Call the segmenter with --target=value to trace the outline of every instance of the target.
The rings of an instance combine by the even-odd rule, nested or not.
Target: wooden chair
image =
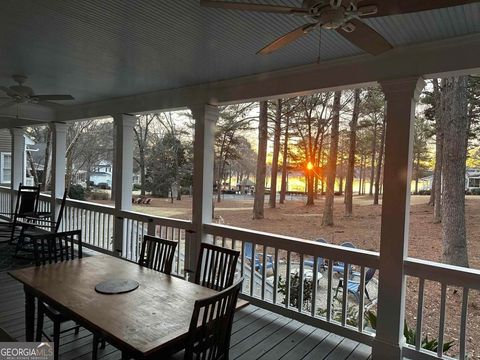
[[[348,280],[347,289],[347,294],[349,293],[353,295],[357,303],[359,302],[361,293],[360,282],[359,280]],[[371,300],[367,288],[367,284],[371,281],[375,274],[376,270],[375,268],[368,268],[365,275],[365,294],[368,300]],[[338,293],[340,286],[343,290],[344,287],[343,284],[343,279],[339,279],[334,298],[337,298]]]
[[[32,237],[39,236],[50,233],[56,234],[59,230],[62,222],[66,200],[67,194],[67,190],[65,190],[60,207],[56,221],[53,221],[46,218],[35,218],[26,217],[24,222],[21,223],[21,231],[16,246],[15,253],[15,257],[21,251],[31,252],[33,245],[31,241],[29,241]]]
[[[190,324],[188,336],[186,343],[184,358],[185,360],[202,359],[211,359],[213,360],[228,359],[232,326],[238,296],[243,280],[243,278],[235,284],[223,290],[219,293],[211,297],[196,301]]]
[[[31,237],[34,249],[35,266],[40,266],[59,262],[72,260],[76,258],[82,258],[82,249],[81,230],[74,231],[40,234]],[[54,359],[58,359],[60,334],[74,329],[77,335],[79,331],[79,326],[61,331],[60,327],[62,323],[72,320],[42,301],[38,301],[38,311],[36,335],[36,341],[41,342],[42,334],[46,336],[49,341],[52,339],[43,331],[44,314],[53,322]],[[77,247],[75,250],[75,243]]]
[[[27,217],[37,217],[46,215],[37,211],[40,192],[40,187],[36,186],[24,186],[20,182],[16,198],[15,209],[13,213],[0,213],[0,215],[11,217],[11,222],[0,223],[0,242],[8,242],[11,244],[19,237],[21,230],[20,222]]]
[[[240,252],[238,251],[221,247],[206,243],[201,243],[199,259],[198,259],[194,282],[198,284],[212,289],[218,291],[225,289],[233,284],[236,268]]]
[[[175,241],[159,238],[147,235],[144,235],[144,239],[142,243],[141,251],[139,261],[139,265],[170,275],[174,258],[176,248],[178,243]]]

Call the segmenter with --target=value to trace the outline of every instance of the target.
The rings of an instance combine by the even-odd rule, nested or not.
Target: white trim
[[[0,155],[0,183],[3,184],[8,184],[8,186],[11,182],[11,152],[1,152]],[[6,155],[10,156],[10,175],[8,181],[4,181],[4,173],[5,167],[4,169],[5,157]]]

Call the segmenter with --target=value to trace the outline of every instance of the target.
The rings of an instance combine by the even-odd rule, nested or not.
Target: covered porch
[[[267,60],[254,57],[254,46],[248,44],[246,32],[240,47],[235,44],[236,34],[245,30],[245,23],[252,23],[249,36],[259,31],[265,22],[283,29],[289,25],[279,23],[278,15],[235,15],[218,23],[219,10],[202,9],[195,0],[182,5],[169,2],[122,3],[110,2],[103,7],[85,2],[77,4],[53,1],[40,5],[30,1],[5,3],[1,16],[3,32],[9,34],[1,43],[6,55],[0,62],[2,68],[1,83],[7,83],[10,73],[31,73],[31,84],[40,93],[69,91],[76,98],[70,105],[26,105],[0,108],[0,127],[10,129],[12,141],[12,163],[11,188],[0,188],[0,212],[13,210],[16,188],[24,177],[24,127],[48,123],[52,130],[52,195],[41,195],[41,211],[58,211],[65,187],[66,126],[72,121],[112,117],[114,122],[113,207],[67,199],[62,230],[82,229],[85,246],[95,251],[137,262],[142,236],[148,234],[178,241],[173,272],[180,277],[194,271],[201,241],[241,251],[238,272],[246,279],[240,296],[252,305],[236,313],[231,348],[231,358],[279,358],[292,359],[315,358],[348,359],[447,359],[442,350],[446,326],[458,328],[459,358],[466,359],[468,326],[467,315],[469,292],[480,290],[480,271],[408,258],[408,245],[414,109],[425,79],[471,73],[479,70],[480,32],[478,25],[479,3],[457,6],[449,10],[423,11],[423,16],[403,15],[398,18],[399,26],[378,20],[377,27],[395,45],[392,50],[375,57],[345,43],[334,35],[327,37],[318,63],[316,43],[303,43]],[[218,119],[218,106],[307,94],[320,91],[353,88],[375,83],[381,85],[387,102],[384,183],[381,229],[380,252],[352,249],[212,223],[215,124]],[[148,215],[132,211],[133,135],[136,114],[166,111],[187,108],[195,119],[192,221]],[[304,306],[302,288],[298,295],[298,307],[293,307],[278,296],[278,280],[281,275],[275,267],[271,283],[264,265],[259,272],[248,262],[258,253],[272,253],[276,264],[286,255],[286,275],[294,265],[298,267],[302,285],[304,260],[313,259],[315,270],[321,257],[328,265],[323,275],[326,292],[326,303],[317,304],[316,287],[308,307]],[[407,345],[404,336],[406,277],[418,280],[416,328],[422,330],[425,281],[435,282],[442,286],[437,353],[421,350],[420,335],[415,345]],[[335,276],[333,266],[335,262],[356,266],[363,286],[368,268],[379,269],[377,328],[366,328],[363,312],[355,315],[355,326],[351,325],[350,298],[344,293],[334,305]],[[0,325],[20,339],[24,336],[22,292],[20,286],[2,272],[0,281],[7,290],[0,297],[1,306]],[[446,324],[447,285],[463,289],[460,324]],[[67,343],[62,359],[89,358],[90,340],[86,335]],[[166,20],[157,27],[146,26],[136,29],[132,24],[145,18]],[[238,32],[217,34],[217,26],[238,27]],[[116,358],[120,355],[108,346],[101,358]],[[42,31],[32,34],[26,25],[42,23]],[[362,285],[358,307],[364,309],[366,297]],[[423,28],[428,20],[434,24],[430,33]],[[405,34],[408,22],[419,28]],[[286,297],[290,298],[290,283],[286,276]],[[189,23],[184,27],[174,23],[180,18]],[[245,250],[247,242],[253,245],[250,253]],[[319,275],[314,271],[312,275],[316,285]],[[89,13],[101,17],[94,20]],[[343,280],[348,283],[346,271]]]

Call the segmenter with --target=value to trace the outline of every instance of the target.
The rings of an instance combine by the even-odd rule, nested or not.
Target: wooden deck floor
[[[238,311],[233,326],[230,353],[230,359],[251,359],[274,360],[281,359],[288,360],[305,359],[365,360],[370,358],[371,349],[367,346],[325,331],[310,326],[255,306],[250,305]],[[0,326],[19,340],[24,340],[25,333],[24,318],[24,296],[22,286],[14,280],[5,272],[0,272]],[[77,336],[71,331],[64,333],[61,338],[60,351],[60,360],[91,359],[92,334],[83,328]],[[107,360],[120,359],[120,353],[113,347],[108,344],[105,349],[99,351],[99,358]],[[47,322],[46,327],[52,326]]]

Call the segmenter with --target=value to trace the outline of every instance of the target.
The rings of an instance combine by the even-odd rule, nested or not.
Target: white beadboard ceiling
[[[198,0],[0,0],[0,85],[12,85],[11,74],[23,73],[29,76],[28,84],[39,94],[58,93],[72,94],[76,100],[63,103],[75,104],[165,89],[175,88],[291,67],[316,62],[318,54],[318,32],[313,33],[269,56],[254,55],[256,51],[277,37],[306,22],[303,17],[201,8]],[[480,3],[412,14],[370,19],[366,21],[395,46],[414,44],[480,32]],[[323,60],[353,56],[364,52],[333,31],[322,31],[321,56]],[[300,6],[301,0],[250,0],[270,4]]]

